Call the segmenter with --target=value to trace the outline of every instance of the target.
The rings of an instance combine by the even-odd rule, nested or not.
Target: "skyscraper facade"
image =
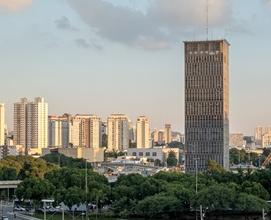
[[[1,103],[0,104],[0,146],[3,146],[5,143],[5,105]]]
[[[197,168],[200,171],[206,171],[209,160],[214,160],[227,169],[229,168],[229,43],[225,40],[216,40],[212,41],[199,41],[185,42],[185,124],[186,172],[195,172]]]
[[[149,148],[151,147],[150,140],[150,126],[149,119],[145,116],[141,116],[137,119],[136,130],[136,138],[137,148]]]
[[[33,102],[29,102],[26,98],[21,99],[20,103],[14,103],[14,136],[15,144],[24,146],[30,149],[35,149],[39,153],[41,153],[42,148],[48,148],[48,105],[42,97],[37,97]]]
[[[123,151],[128,149],[129,145],[129,121],[127,116],[123,114],[113,114],[108,117],[107,125],[108,139],[108,151]]]

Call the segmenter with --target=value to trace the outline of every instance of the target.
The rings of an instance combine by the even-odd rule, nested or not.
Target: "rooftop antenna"
[[[209,0],[206,0],[206,36],[208,42],[209,36]]]

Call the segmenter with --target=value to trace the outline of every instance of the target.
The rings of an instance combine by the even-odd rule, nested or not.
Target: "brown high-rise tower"
[[[208,161],[213,160],[217,162],[227,169],[229,168],[229,43],[225,40],[216,40],[212,41],[197,41],[185,42],[185,136],[186,158],[186,172],[195,172],[197,163],[199,172],[207,170]]]

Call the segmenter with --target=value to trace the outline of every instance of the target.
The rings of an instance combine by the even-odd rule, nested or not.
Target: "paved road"
[[[10,219],[8,220],[39,220],[39,219],[29,216],[27,216],[17,212],[13,212],[13,204],[6,204],[2,205],[0,212],[1,214],[1,218],[2,216],[6,216]],[[15,217],[16,214],[16,219]]]

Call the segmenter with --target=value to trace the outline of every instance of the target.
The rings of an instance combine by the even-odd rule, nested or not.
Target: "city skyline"
[[[1,50],[0,56],[5,62],[1,64],[1,79],[0,102],[5,103],[8,128],[12,128],[12,104],[20,97],[29,97],[44,96],[50,105],[49,114],[58,115],[67,112],[72,114],[81,113],[90,113],[99,115],[104,119],[112,113],[118,112],[125,113],[135,122],[138,115],[147,115],[151,122],[151,128],[162,128],[165,123],[171,123],[174,130],[184,132],[184,81],[182,45],[182,40],[193,39],[205,39],[204,12],[204,0],[193,0],[187,5],[185,13],[183,7],[185,0],[173,1],[171,7],[164,7],[162,0],[152,1],[143,0],[139,2],[127,1],[90,1],[84,5],[83,1],[62,0],[56,1],[49,0],[45,2],[40,0],[34,2],[29,0],[8,2],[10,1],[0,1],[0,13],[3,30],[0,46]],[[232,45],[231,54],[231,78],[230,111],[231,133],[240,132],[253,135],[255,126],[271,124],[268,111],[271,106],[267,102],[270,89],[268,84],[270,77],[268,67],[269,41],[270,31],[267,27],[271,24],[271,8],[266,0],[250,1],[226,1],[222,0],[218,3],[210,0],[210,38],[228,38]],[[112,15],[117,14],[117,20],[127,20],[122,28],[106,19],[99,22],[92,17],[85,14],[84,7],[90,11],[96,8],[100,8],[96,15],[97,19],[105,14]],[[190,7],[196,10],[198,16],[188,17],[192,14]],[[162,34],[159,27],[164,27],[169,34]],[[116,27],[116,32],[111,30],[112,25]],[[244,4],[248,10],[241,10]],[[221,11],[220,16],[215,11]],[[135,24],[130,27],[129,22]]]

